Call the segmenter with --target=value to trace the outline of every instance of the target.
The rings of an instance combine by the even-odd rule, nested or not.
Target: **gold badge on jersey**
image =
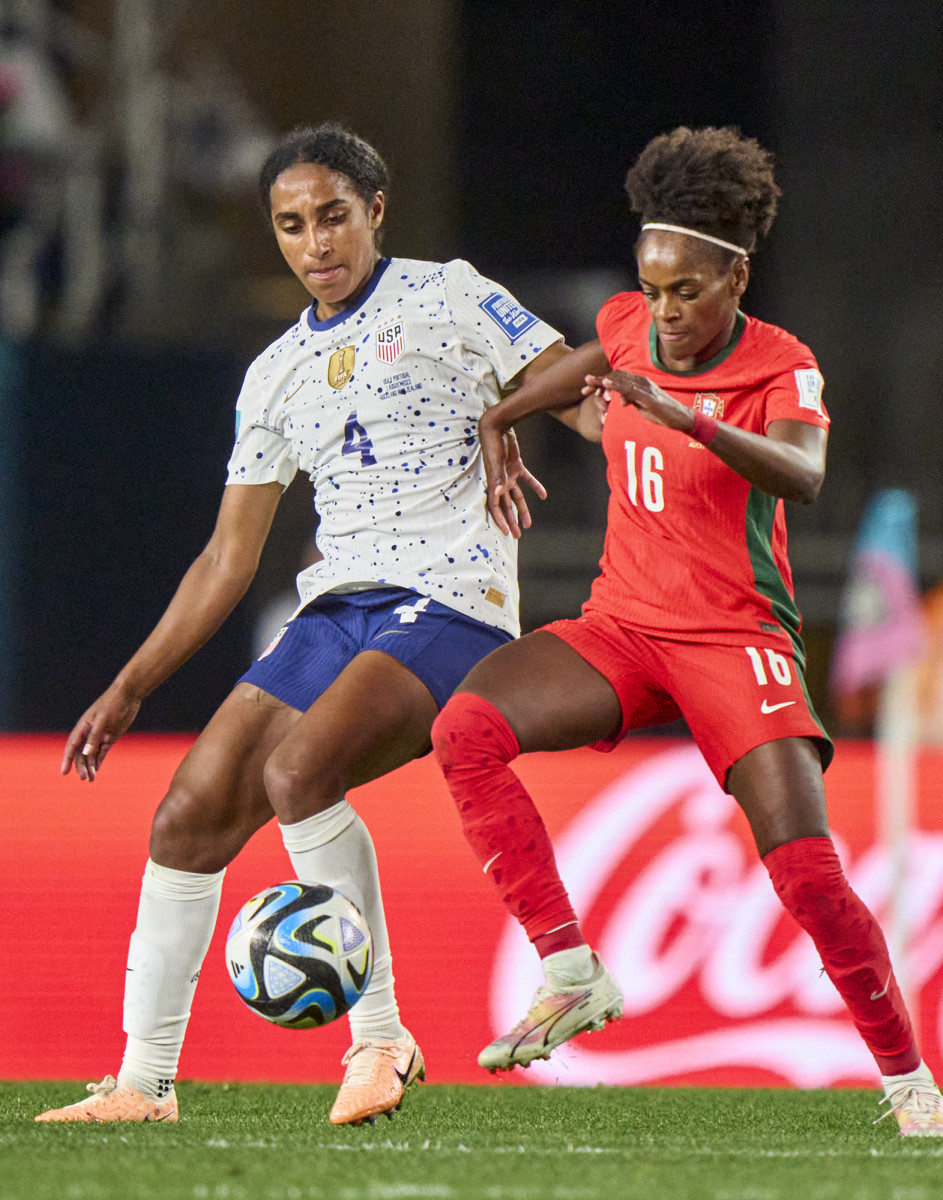
[[[721,420],[724,413],[724,399],[713,393],[696,393],[692,408],[694,412],[700,411],[706,416]],[[705,449],[702,443],[692,439],[689,443],[690,448]]]
[[[331,387],[337,390],[342,389],[349,381],[353,374],[355,359],[355,346],[347,346],[335,351],[331,356],[328,365],[328,382]]]

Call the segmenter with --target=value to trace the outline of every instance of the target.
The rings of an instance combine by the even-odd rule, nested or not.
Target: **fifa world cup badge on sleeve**
[[[522,307],[504,293],[494,292],[478,305],[506,335],[513,344],[521,337],[537,323],[537,317]]]
[[[820,373],[814,369],[802,369],[794,371],[798,390],[800,408],[808,409],[821,414],[822,410],[822,401],[823,379]]]

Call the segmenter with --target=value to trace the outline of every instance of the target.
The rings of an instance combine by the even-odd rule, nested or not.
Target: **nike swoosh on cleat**
[[[394,1071],[405,1088],[408,1084],[410,1073],[415,1062],[417,1050],[416,1052],[415,1048],[405,1072],[401,1072],[398,1068],[394,1066]]]
[[[767,700],[764,699],[761,705],[761,713],[765,714],[769,714],[788,706],[794,705],[797,701],[788,701],[770,705]]]

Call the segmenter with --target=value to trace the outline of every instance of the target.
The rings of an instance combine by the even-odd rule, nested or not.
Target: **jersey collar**
[[[742,336],[745,327],[746,319],[744,314],[741,310],[737,310],[733,332],[730,340],[725,347],[710,359],[696,367],[686,371],[680,371],[669,368],[660,361],[658,354],[657,331],[653,320],[650,326],[649,343],[651,361],[656,368],[668,374],[687,377],[706,373],[717,366],[728,358],[736,348]]]
[[[321,321],[317,320],[315,314],[317,301],[313,300],[307,311],[307,320],[310,328],[318,332],[332,329],[349,318],[355,310],[360,308],[374,292],[391,261],[387,256],[378,260],[373,273],[366,287],[351,304],[331,318]]]

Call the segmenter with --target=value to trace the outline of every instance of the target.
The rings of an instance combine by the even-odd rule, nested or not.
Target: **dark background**
[[[625,171],[650,137],[678,125],[736,124],[774,151],[783,193],[779,218],[755,260],[746,310],[796,332],[818,355],[833,423],[828,479],[816,506],[787,511],[798,600],[805,615],[812,696],[834,730],[825,679],[848,558],[864,504],[883,485],[907,486],[919,498],[923,586],[943,578],[942,390],[943,207],[940,203],[943,25],[939,3],[666,3],[635,4],[358,0],[334,6],[302,0],[252,4],[79,0],[44,5],[41,28],[16,2],[5,6],[0,61],[33,39],[56,72],[70,107],[69,136],[29,160],[0,110],[3,256],[13,268],[16,231],[94,162],[107,271],[84,320],[66,320],[71,238],[63,200],[32,263],[40,293],[34,321],[18,326],[0,288],[0,728],[67,730],[148,632],[212,528],[231,442],[233,406],[250,359],[294,320],[306,299],[283,265],[258,210],[252,176],[269,139],[298,123],[339,118],[377,145],[393,172],[385,251],[410,257],[466,257],[578,342],[591,336],[594,309],[613,291],[633,284],[632,245],[637,232],[621,187]],[[580,609],[601,547],[606,492],[601,454],[549,420],[537,419],[522,430],[526,458],[552,492],[520,550],[524,628]],[[258,611],[290,584],[315,524],[307,481],[298,480],[286,495],[256,583],[222,632],[143,706],[137,729],[196,729],[205,721],[247,663]],[[154,77],[187,97],[184,116],[128,131],[128,113]],[[156,13],[149,62],[116,63],[121,20]],[[150,152],[157,181],[150,206],[128,201],[136,156]],[[235,120],[242,131],[242,173],[215,168]]]

